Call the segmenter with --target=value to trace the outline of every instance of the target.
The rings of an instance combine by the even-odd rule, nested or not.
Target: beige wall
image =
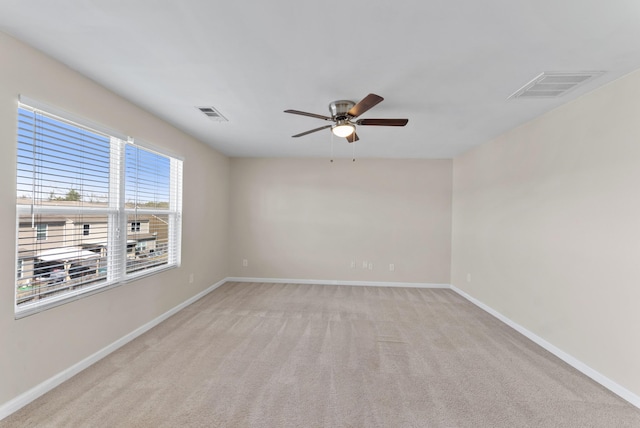
[[[233,276],[245,277],[398,282],[449,284],[450,266],[451,199],[452,160],[385,160],[363,159],[353,162],[349,159],[339,159],[332,163],[325,159],[232,159],[231,164],[230,213],[231,227],[230,271]],[[372,263],[373,270],[361,268],[363,260]],[[249,267],[242,267],[242,259],[248,259]],[[389,264],[395,264],[395,272],[389,272]],[[356,268],[351,268],[351,261],[356,261]]]
[[[4,225],[4,236],[9,238],[0,241],[0,405],[64,370],[155,318],[227,276],[227,217],[229,160],[209,148],[58,63],[0,32],[0,48],[2,63],[0,70],[0,139],[2,143],[0,161],[0,224]],[[17,100],[19,93],[102,124],[165,149],[184,158],[184,206],[182,267],[140,280],[19,320],[14,320],[15,256],[15,200]],[[194,273],[194,283],[188,283],[189,273]]]
[[[454,163],[452,284],[474,297],[635,394],[640,395],[640,225],[640,72],[637,72],[545,115],[455,159]]]

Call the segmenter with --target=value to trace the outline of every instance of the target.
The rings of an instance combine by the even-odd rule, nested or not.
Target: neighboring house
[[[37,216],[33,218],[29,215],[20,216],[18,238],[19,245],[17,261],[18,265],[17,276],[18,297],[23,296],[27,300],[43,294],[42,287],[46,286],[48,294],[64,289],[106,278],[106,258],[108,219],[107,215],[85,216],[78,217],[60,214]],[[162,243],[167,243],[168,225],[156,216],[144,215],[127,219],[127,269],[136,271],[136,266],[147,266],[149,256],[161,254],[165,244],[158,245],[158,237]]]

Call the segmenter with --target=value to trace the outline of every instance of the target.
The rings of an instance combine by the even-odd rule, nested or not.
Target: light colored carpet
[[[640,411],[449,290],[253,283],[228,283],[1,422],[2,427],[455,427],[640,427]]]

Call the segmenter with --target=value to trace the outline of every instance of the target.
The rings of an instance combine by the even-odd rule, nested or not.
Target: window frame
[[[31,205],[21,204],[17,192],[16,207],[16,280],[14,306],[16,318],[20,318],[130,282],[146,276],[155,275],[167,270],[180,267],[181,263],[182,179],[182,159],[165,151],[137,141],[130,137],[123,138],[117,133],[67,113],[21,97],[18,107],[18,114],[22,109],[46,116],[50,119],[57,120],[72,126],[108,136],[111,153],[109,164],[109,204],[102,209],[84,208],[84,211],[68,207],[51,205],[36,205],[33,195]],[[68,286],[68,290],[51,297],[42,297],[39,291],[38,300],[24,303],[18,301],[18,292],[25,273],[25,259],[21,258],[18,237],[20,233],[20,217],[27,215],[77,215],[81,212],[107,216],[106,236],[107,268],[106,278],[98,277],[95,283],[84,283],[78,288]],[[127,208],[124,199],[125,188],[127,184],[125,177],[126,161],[125,157],[126,147],[154,154],[168,159],[171,166],[169,173],[170,189],[169,209],[163,210],[132,210],[143,215],[147,211],[167,215],[169,220],[166,245],[171,250],[165,262],[150,266],[136,272],[128,272],[127,266],[128,232],[126,222],[131,210]],[[79,235],[87,237],[91,234],[91,224],[83,223]],[[39,222],[37,228],[44,224],[44,240],[48,235],[48,224]],[[34,242],[40,241],[41,230],[35,229]],[[19,170],[16,176],[20,177]]]

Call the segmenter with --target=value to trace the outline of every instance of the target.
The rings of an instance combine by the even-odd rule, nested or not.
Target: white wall
[[[449,284],[450,266],[451,199],[452,160],[395,160],[363,159],[353,162],[349,159],[338,159],[332,164],[326,159],[231,159],[230,225],[230,269],[233,276],[244,277]],[[362,261],[373,263],[373,270],[362,268]],[[249,267],[242,267],[242,259],[248,259]],[[389,272],[389,264],[395,264],[395,271]],[[350,267],[351,261],[356,261],[356,269]]]
[[[228,180],[229,162],[227,158],[51,59],[5,35],[0,32],[0,50],[2,61],[0,69],[0,183],[0,221],[5,239],[0,240],[0,406],[43,381],[59,373],[200,292],[217,281],[228,276],[227,267]],[[183,233],[182,267],[140,280],[19,320],[14,319],[15,261],[16,137],[17,101],[19,94],[44,102],[153,144],[184,158]],[[187,279],[191,272],[196,280],[191,285]]]
[[[474,297],[638,396],[640,392],[640,218],[640,72],[636,72],[454,159],[452,284]]]

